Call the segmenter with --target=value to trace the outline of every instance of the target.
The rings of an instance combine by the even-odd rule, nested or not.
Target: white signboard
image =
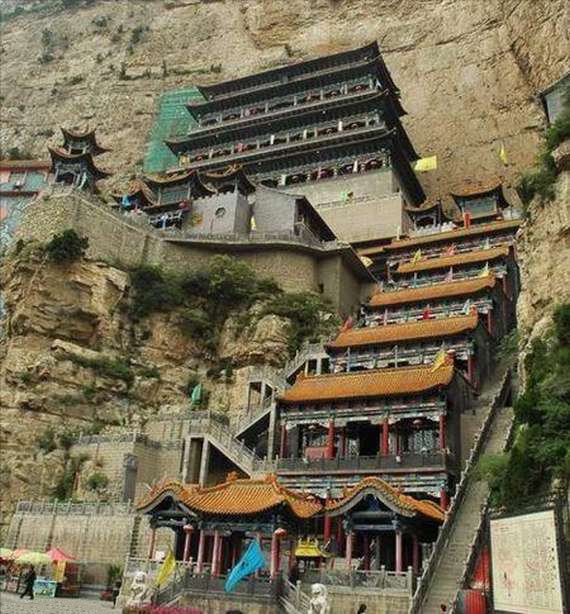
[[[554,511],[548,511],[492,520],[490,524],[491,534],[492,572],[494,603],[495,610],[520,614],[563,614],[563,609],[560,576],[556,538]]]

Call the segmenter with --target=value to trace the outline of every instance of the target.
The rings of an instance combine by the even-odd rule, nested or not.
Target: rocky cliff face
[[[518,241],[519,259],[523,289],[518,304],[518,322],[521,339],[526,346],[533,338],[544,335],[551,323],[552,310],[558,304],[570,302],[570,141],[566,140],[553,154],[557,164],[559,172],[555,188],[555,198],[551,201],[546,201],[536,198],[529,206],[527,219],[519,232]]]
[[[218,355],[207,360],[192,338],[182,332],[177,312],[156,313],[135,322],[126,308],[130,280],[126,272],[104,263],[84,260],[67,265],[51,264],[40,252],[26,247],[22,252],[4,260],[1,272],[2,287],[7,311],[4,340],[0,344],[0,405],[2,412],[0,431],[0,447],[4,452],[1,470],[5,506],[18,499],[47,495],[56,476],[61,473],[62,450],[45,455],[39,442],[45,432],[53,430],[57,437],[103,428],[107,430],[128,429],[144,423],[145,418],[163,413],[183,415],[189,408],[189,382],[200,381],[209,393],[211,406],[219,410],[238,411],[242,406],[247,379],[254,365],[281,365],[288,356],[286,321],[271,314],[254,320],[251,329],[240,331],[231,319],[227,321],[220,339]],[[217,359],[232,364],[231,374],[216,367]]]
[[[533,159],[543,116],[536,94],[566,71],[569,24],[565,0],[422,0],[239,0],[130,0],[67,2],[72,7],[62,11],[61,3],[36,0],[20,4],[31,12],[5,19],[1,46],[3,70],[1,142],[5,151],[14,146],[38,156],[46,156],[45,142],[58,142],[58,126],[99,125],[102,142],[114,149],[101,160],[122,179],[140,167],[159,94],[168,89],[218,81],[357,46],[377,38],[409,114],[404,123],[421,155],[438,155],[439,169],[422,177],[430,193],[438,194],[475,179],[485,182],[502,177],[509,183]],[[510,163],[505,168],[496,154],[504,143]],[[4,0],[7,14],[15,6]]]

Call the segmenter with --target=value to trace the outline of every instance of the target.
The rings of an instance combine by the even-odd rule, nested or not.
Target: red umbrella
[[[75,561],[75,558],[67,554],[62,550],[58,548],[51,548],[46,554],[51,558],[52,562],[59,562],[63,561],[68,562]]]

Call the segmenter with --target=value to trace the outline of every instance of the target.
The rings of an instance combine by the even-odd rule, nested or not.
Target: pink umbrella
[[[75,561],[75,558],[67,554],[62,550],[58,548],[51,548],[46,554],[51,558],[52,562],[59,562],[63,561],[68,562]]]

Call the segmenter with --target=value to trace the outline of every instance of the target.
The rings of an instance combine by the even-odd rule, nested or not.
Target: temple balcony
[[[237,107],[228,112],[223,116],[219,115],[210,115],[204,118],[199,126],[190,130],[188,134],[189,137],[196,137],[229,129],[238,129],[243,125],[249,125],[253,122],[263,123],[280,119],[294,112],[303,112],[322,107],[326,108],[359,99],[365,95],[379,91],[376,86],[371,87],[369,82],[356,79],[348,83],[346,93],[333,97],[321,97],[320,93],[313,95],[309,93],[304,96],[285,96],[273,98],[262,106],[249,108]]]
[[[352,114],[347,116],[326,121],[319,120],[319,122],[312,121],[294,126],[290,126],[285,130],[271,131],[271,125],[259,136],[237,142],[240,137],[234,137],[230,140],[223,141],[220,139],[216,144],[216,148],[210,146],[192,150],[192,149],[180,154],[179,165],[183,167],[210,159],[224,158],[233,155],[238,155],[250,151],[275,149],[276,146],[305,141],[312,141],[324,136],[352,131],[381,124],[386,125],[380,119],[377,111]]]
[[[460,269],[453,267],[451,277],[450,274],[451,267],[446,271],[438,273],[417,274],[415,280],[412,275],[405,276],[399,275],[394,286],[395,289],[429,286],[447,281],[456,281],[466,279],[472,279],[480,276],[485,264]],[[494,263],[489,265],[489,272],[493,273],[500,279],[507,274],[507,266],[503,263]]]
[[[384,123],[377,123],[340,131],[329,128],[333,132],[325,134],[315,134],[310,138],[287,142],[285,137],[281,137],[283,142],[278,143],[269,141],[262,147],[234,152],[231,147],[218,151],[218,155],[207,157],[201,160],[195,159],[191,162],[192,168],[197,170],[223,166],[229,163],[238,164],[236,163],[246,164],[256,161],[260,156],[269,157],[269,154],[281,154],[296,153],[300,149],[304,150],[316,146],[323,146],[343,143],[343,137],[353,137],[352,141],[359,140],[355,137],[363,137],[384,136],[388,135],[388,131]],[[353,122],[357,124],[361,122]]]
[[[404,452],[397,454],[368,456],[340,457],[331,459],[327,458],[278,458],[274,465],[278,474],[306,473],[330,474],[351,472],[358,473],[364,472],[367,474],[389,472],[400,470],[411,471],[422,470],[446,471],[455,467],[455,457],[447,451],[436,450],[438,451],[414,452]]]

